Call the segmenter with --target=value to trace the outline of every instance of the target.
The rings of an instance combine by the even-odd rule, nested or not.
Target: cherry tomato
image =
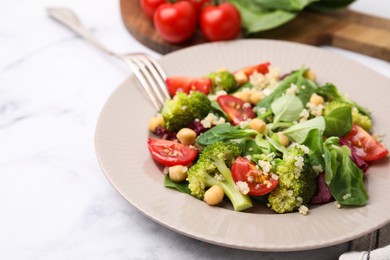
[[[195,8],[190,2],[184,1],[180,1],[175,3],[165,3],[160,5],[157,9],[154,14],[154,24],[156,29],[159,33],[162,38],[168,42],[173,43],[180,43],[190,38],[194,33],[196,29],[197,21],[197,17]]]
[[[206,4],[210,3],[211,0],[186,0],[190,2],[194,5],[194,6],[198,15],[199,15],[202,9]]]
[[[248,77],[254,73],[255,71],[262,74],[266,74],[270,71],[269,70],[270,63],[268,62],[260,64],[257,65],[251,66],[250,66],[243,68],[237,71],[243,71]]]
[[[384,146],[384,145],[379,142],[368,133],[364,129],[357,125],[353,125],[352,130],[348,134],[343,137],[346,140],[351,143],[351,144],[355,149],[356,153],[359,157],[365,161],[373,161],[378,160],[384,157],[388,154],[388,150]]]
[[[271,174],[264,174],[260,169],[256,169],[255,165],[250,162],[250,161],[243,157],[238,157],[235,161],[232,166],[232,176],[234,181],[236,182],[240,181],[245,182],[248,184],[250,190],[248,194],[255,196],[259,196],[264,195],[268,193],[274,189],[278,184],[278,180],[273,178]]]
[[[153,19],[154,12],[156,11],[156,10],[161,4],[166,2],[166,0],[141,0],[140,2],[142,11],[143,11],[145,15],[146,15],[150,18]]]
[[[168,77],[166,80],[167,87],[170,94],[174,96],[178,90],[180,92],[184,92],[188,94],[192,91],[194,90],[198,91],[207,95],[210,91],[212,83],[211,79],[207,78],[199,78],[179,77]]]
[[[153,138],[148,138],[148,147],[151,154],[154,159],[161,164],[168,167],[176,165],[188,165],[196,158],[198,154],[197,150],[191,149],[189,147],[174,141],[165,140]]]
[[[229,3],[223,3],[216,6],[212,5],[206,6],[202,11],[200,17],[200,26],[203,33],[208,40],[213,41],[217,41],[230,40],[236,38],[239,34],[241,30],[241,17],[238,11],[235,6]]]
[[[238,125],[241,121],[245,121],[245,120],[254,118],[255,117],[255,113],[253,112],[252,108],[249,103],[246,103],[242,100],[236,97],[229,95],[222,95],[217,98],[217,100],[218,104],[227,115],[229,120],[232,125]]]

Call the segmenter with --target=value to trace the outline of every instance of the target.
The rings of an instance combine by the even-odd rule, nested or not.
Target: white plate
[[[388,158],[376,164],[369,169],[369,176],[366,182],[369,195],[369,204],[363,207],[338,209],[331,203],[312,209],[307,217],[298,213],[282,214],[273,214],[259,205],[249,212],[235,212],[226,208],[208,206],[203,202],[185,194],[163,187],[163,173],[150,157],[146,143],[149,133],[147,127],[148,121],[156,112],[142,93],[134,77],[129,77],[109,98],[102,111],[97,125],[95,138],[97,157],[105,174],[117,190],[132,204],[147,216],[161,224],[182,234],[214,244],[243,249],[265,251],[294,251],[318,248],[342,243],[364,235],[390,222],[390,175]],[[195,46],[169,54],[158,60],[168,75],[201,76],[222,67],[233,70],[249,65],[267,61],[287,72],[305,65],[309,67],[315,72],[320,83],[332,82],[353,99],[373,111],[374,131],[385,133],[390,128],[389,111],[390,80],[361,65],[318,48],[294,43],[268,40],[241,40],[229,42],[214,43]],[[383,143],[390,148],[388,136]]]

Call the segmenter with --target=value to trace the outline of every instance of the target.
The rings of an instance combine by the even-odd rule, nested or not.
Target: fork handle
[[[91,44],[105,53],[115,57],[120,57],[119,55],[109,50],[100,43],[93,35],[90,31],[83,26],[78,18],[75,13],[71,10],[67,8],[61,8],[53,7],[51,8],[47,8],[47,12],[50,17],[59,22],[73,31],[86,40]]]

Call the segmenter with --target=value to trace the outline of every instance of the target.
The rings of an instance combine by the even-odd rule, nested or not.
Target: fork
[[[118,54],[109,50],[100,43],[97,40],[90,31],[85,28],[73,11],[67,8],[47,8],[48,15],[55,20],[66,26],[100,50],[111,56],[119,59],[126,63],[130,68],[139,82],[142,88],[156,109],[160,111],[166,99],[169,99],[170,97],[165,84],[166,74],[158,63],[146,53],[136,53]]]

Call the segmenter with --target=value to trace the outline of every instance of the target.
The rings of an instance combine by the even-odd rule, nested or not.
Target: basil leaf
[[[336,109],[332,111],[326,116],[325,115],[325,120],[326,126],[324,135],[328,136],[337,136],[341,137],[348,133],[352,128],[352,124],[353,124],[351,107],[349,106],[345,106],[347,107],[341,107]]]
[[[300,143],[304,142],[310,130],[314,129],[315,128],[320,130],[323,131],[325,130],[325,122],[324,117],[320,116],[298,124],[292,126],[284,130],[283,133],[296,142]]]
[[[302,103],[300,99],[294,95],[284,95],[275,100],[271,105],[271,108],[274,114],[275,114],[274,123],[276,123],[280,121],[290,122],[298,120],[303,109],[304,108]]]

